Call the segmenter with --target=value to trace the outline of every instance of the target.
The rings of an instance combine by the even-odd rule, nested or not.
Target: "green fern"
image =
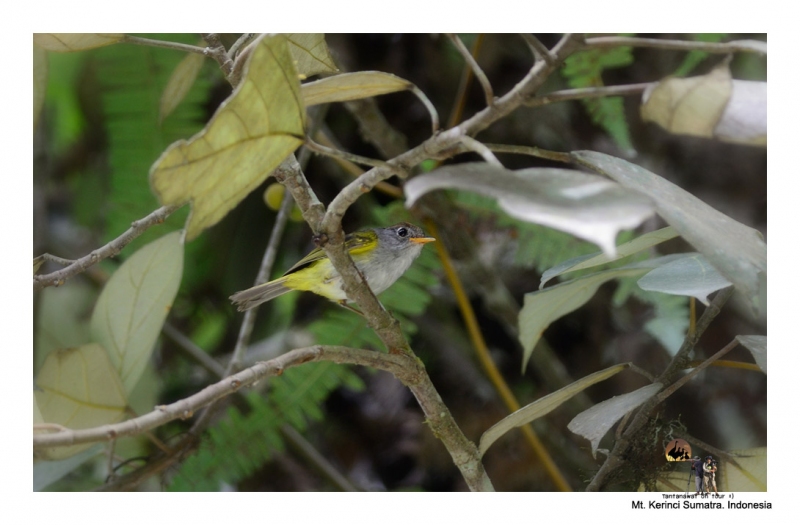
[[[697,50],[693,50],[688,53],[679,67],[675,71],[673,75],[677,77],[684,77],[693,71],[695,67],[705,60],[709,55],[709,53]],[[702,33],[692,35],[692,40],[703,42],[719,42],[725,38],[728,35],[724,33]]]
[[[345,366],[327,362],[317,362],[287,369],[282,375],[271,379],[269,392],[265,396],[252,391],[246,395],[250,410],[245,414],[233,407],[228,410],[227,417],[209,431],[197,453],[186,460],[170,483],[169,491],[205,491],[218,490],[221,483],[235,484],[249,476],[268,461],[273,454],[285,448],[279,428],[284,424],[289,424],[301,432],[307,429],[309,419],[319,421],[325,416],[321,406],[333,390],[342,386],[358,391],[363,390],[364,384],[356,374]]]
[[[577,88],[598,87],[603,86],[602,74],[605,69],[624,67],[633,63],[633,55],[630,47],[619,47],[610,49],[594,49],[576,53],[567,58],[562,73],[571,88]],[[603,97],[605,98],[586,99],[582,101],[590,115],[593,122],[606,130],[618,146],[625,152],[630,152],[634,151],[625,115],[622,97]]]
[[[97,78],[103,93],[102,100],[108,144],[111,175],[106,216],[105,239],[111,240],[127,229],[132,221],[140,219],[160,206],[150,189],[148,177],[150,166],[173,141],[191,136],[202,128],[205,115],[204,105],[211,85],[201,74],[182,103],[163,123],[159,124],[159,101],[169,76],[184,55],[176,51],[146,46],[115,45],[96,50],[95,61]],[[167,220],[167,227],[152,228],[133,243],[143,245],[156,237],[163,236],[165,231],[183,227],[189,210],[184,207]],[[189,34],[171,35],[147,35],[151,38],[196,44],[197,36]],[[137,246],[131,246],[123,255],[134,252]]]

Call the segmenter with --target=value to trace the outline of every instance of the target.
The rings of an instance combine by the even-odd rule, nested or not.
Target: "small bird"
[[[420,254],[424,244],[436,240],[431,237],[427,237],[419,227],[408,223],[401,223],[385,228],[376,228],[360,231],[345,236],[345,247],[357,268],[365,278],[373,292],[377,295],[391,286],[409,267]],[[323,249],[317,247],[293,266],[281,278],[235,293],[229,299],[237,306],[239,311],[247,310],[293,290],[309,291],[327,298],[349,308],[346,304],[348,299],[342,287],[342,279]]]

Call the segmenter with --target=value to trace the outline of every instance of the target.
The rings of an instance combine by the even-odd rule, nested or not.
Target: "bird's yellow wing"
[[[345,247],[352,257],[362,253],[364,248],[376,239],[377,235],[371,231],[350,233],[345,236]],[[318,247],[313,250],[283,274],[288,275],[308,266],[317,261],[327,258],[327,256],[323,249]]]

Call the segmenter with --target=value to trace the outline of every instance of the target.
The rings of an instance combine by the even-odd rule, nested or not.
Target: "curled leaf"
[[[615,255],[615,237],[620,230],[634,228],[654,212],[649,200],[606,179],[574,170],[551,168],[535,168],[513,171],[484,163],[467,163],[444,167],[427,174],[413,178],[405,185],[406,205],[410,207],[421,195],[437,189],[456,189],[465,190],[496,198],[499,204],[509,215],[522,220],[551,227],[597,244],[606,254]]]
[[[689,255],[673,261],[651,271],[638,280],[638,285],[645,290],[677,295],[694,296],[704,304],[709,305],[708,294],[727,287],[732,284],[719,273],[708,261],[705,257],[699,254],[687,254]]]
[[[304,135],[304,113],[296,76],[284,37],[265,35],[256,40],[244,77],[232,95],[220,107],[205,128],[189,140],[180,140],[170,146],[153,165],[150,171],[151,186],[163,205],[192,202],[192,210],[187,225],[187,239],[191,240],[203,230],[217,223],[248,194],[263,182],[272,170],[302,143]]]

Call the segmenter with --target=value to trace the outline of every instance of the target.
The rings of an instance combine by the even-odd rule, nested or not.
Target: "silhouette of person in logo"
[[[698,455],[692,459],[691,470],[695,473],[696,495],[699,495],[703,490],[703,484],[705,472],[704,471],[704,463]]]

